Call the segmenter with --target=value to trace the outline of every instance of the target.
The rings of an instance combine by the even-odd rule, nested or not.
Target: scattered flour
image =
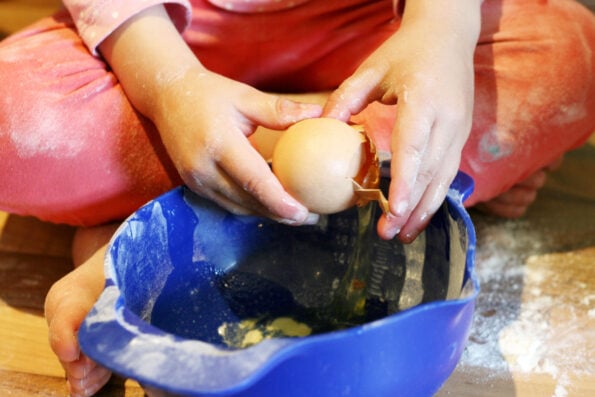
[[[52,119],[52,112],[46,112],[42,114],[33,112],[29,112],[18,121],[20,129],[16,130],[9,128],[10,140],[20,156],[24,158],[30,158],[39,155],[45,155],[53,157],[73,157],[79,153],[83,147],[83,140],[81,136],[61,134],[56,133],[56,121]]]
[[[595,246],[575,251],[551,253],[551,245],[546,232],[533,230],[520,222],[511,222],[504,227],[487,225],[478,231],[477,268],[482,290],[478,298],[474,323],[468,344],[461,360],[461,368],[485,368],[491,375],[482,381],[488,382],[503,375],[541,374],[551,377],[556,385],[552,397],[566,397],[572,390],[573,376],[591,375],[595,373],[595,305]]]

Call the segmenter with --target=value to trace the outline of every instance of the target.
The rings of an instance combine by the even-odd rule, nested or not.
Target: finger
[[[405,224],[401,229],[399,236],[400,240],[405,243],[410,243],[425,229],[433,216],[443,203],[448,192],[448,190],[456,174],[458,167],[458,162],[450,161],[452,162],[446,162],[427,187],[422,197]]]
[[[255,89],[249,89],[239,103],[238,108],[243,115],[250,120],[253,125],[261,125],[265,127],[278,130],[282,130],[287,128],[292,124],[304,119],[318,117],[322,114],[322,108],[319,104],[295,101],[281,96],[264,93]],[[244,135],[249,135],[251,131]]]
[[[110,370],[96,364],[91,360],[83,355],[77,363],[71,363],[67,371],[67,376],[68,388],[71,396],[90,396],[94,394],[104,386],[109,380],[112,374]],[[78,364],[80,368],[75,368],[76,364]]]
[[[405,221],[413,208],[415,189],[424,190],[423,183],[427,185],[427,181],[418,184],[418,178],[427,149],[431,131],[433,127],[433,116],[427,112],[422,112],[413,105],[402,101],[397,107],[397,118],[391,140],[392,159],[391,164],[391,182],[389,188],[389,201],[390,211],[396,218],[400,218]]]
[[[229,175],[224,164],[236,161],[228,154],[228,149],[236,146],[224,143],[233,140],[238,141],[237,137],[226,138],[225,135],[232,135],[231,131],[234,127],[230,125],[226,125],[221,128],[221,145],[224,149],[212,150],[201,156],[197,156],[192,166],[188,168],[184,181],[191,190],[199,195],[217,203],[223,208],[235,214],[244,215],[262,213],[262,206]],[[237,146],[244,146],[244,150],[257,151],[242,135],[238,134],[240,141]],[[259,161],[264,161],[261,157]]]
[[[221,167],[214,165],[207,168],[201,168],[200,174],[195,173],[191,179],[186,182],[190,189],[201,196],[213,201],[226,210],[237,215],[249,215],[262,213],[260,206],[258,206],[254,198],[236,184],[236,183]]]
[[[211,190],[200,195],[215,202],[224,209],[236,215],[246,216],[249,215],[256,215],[270,218],[279,222],[292,225],[303,224],[316,224],[319,218],[318,214],[309,213],[305,220],[298,223],[294,221],[278,217],[269,211],[264,206],[257,204],[251,197],[242,202],[236,196],[232,200],[227,197],[231,194],[226,192],[225,194]],[[250,205],[249,203],[255,203]]]
[[[83,265],[55,283],[50,289],[47,296],[45,306],[45,314],[48,324],[48,333],[50,346],[61,362],[71,362],[79,359],[80,351],[76,335],[80,325],[100,294],[103,287],[103,282],[97,282],[96,275],[96,269],[91,269]],[[97,251],[95,258],[102,262],[102,254],[106,251],[102,250]],[[101,268],[100,275],[104,274]]]
[[[49,316],[48,324],[49,340],[50,346],[61,362],[71,362],[77,360],[80,355],[80,350],[76,334],[80,325],[84,319],[88,312],[88,305],[76,303],[72,300],[56,305],[55,314]]]
[[[427,225],[433,215],[443,203],[449,188],[457,172],[459,163],[455,161],[445,162],[445,164],[426,186],[418,202],[413,209],[411,213],[406,219],[402,218],[398,218],[391,215],[381,217],[378,226],[378,232],[381,237],[385,239],[391,239],[398,234],[401,241],[405,243],[411,243]]]
[[[265,212],[274,218],[290,224],[304,224],[310,217],[308,209],[286,192],[277,178],[272,172],[269,166],[253,147],[249,145],[238,145],[230,147],[220,165],[228,175],[261,205],[260,211]]]
[[[459,134],[461,122],[455,117],[445,117],[439,122],[433,121],[435,117],[434,112],[430,109],[423,112],[423,106],[416,106],[414,100],[400,102],[401,111],[397,116],[396,130],[393,136],[393,157],[391,173],[392,179],[389,191],[389,199],[392,205],[391,210],[394,216],[386,218],[380,228],[386,237],[398,233],[403,241],[412,241],[419,233],[442,203],[455,176],[460,163],[460,155],[466,134]],[[418,109],[417,114],[405,111],[408,106]]]
[[[456,122],[446,120],[436,124],[430,133],[429,140],[410,199],[409,204],[412,211],[407,219],[406,224],[401,227],[401,233],[403,241],[412,241],[425,226],[431,217],[444,201],[450,185],[454,179],[460,164],[460,156],[464,142],[456,132],[459,126]]]
[[[368,68],[362,68],[344,81],[329,97],[325,105],[323,113],[324,116],[338,119],[347,122],[352,115],[361,112],[369,103],[381,98],[382,94],[379,84],[382,76],[384,75],[381,71]]]
[[[287,193],[272,172],[269,166],[256,149],[246,140],[236,145],[228,145],[226,150],[219,152],[215,158],[215,163],[207,162],[195,167],[195,171],[187,182],[190,188],[198,194],[216,202],[230,212],[241,215],[254,214],[265,216],[290,224],[300,224],[316,222],[313,215],[301,204]]]
[[[111,377],[111,372],[102,373],[102,378],[96,380],[92,383],[87,384],[85,383],[79,384],[74,381],[68,380],[67,385],[70,397],[89,397],[94,395],[104,386],[105,386]]]
[[[230,193],[223,194],[215,191],[211,191],[206,198],[217,203],[221,207],[231,213],[242,216],[255,215],[262,215],[264,216],[263,212],[252,208],[253,206],[246,205],[246,201],[238,203],[238,199],[234,197],[234,200],[230,200],[227,196]]]

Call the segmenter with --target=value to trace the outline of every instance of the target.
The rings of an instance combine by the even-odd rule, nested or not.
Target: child
[[[79,350],[74,333],[103,286],[102,254],[116,222],[147,201],[181,183],[235,213],[257,213],[295,225],[314,221],[316,217],[284,191],[266,164],[246,138],[259,126],[282,129],[303,118],[329,116],[362,124],[380,149],[392,151],[390,213],[379,220],[378,235],[410,242],[421,231],[442,201],[458,168],[473,176],[477,188],[465,205],[482,204],[500,215],[520,216],[543,182],[543,170],[571,149],[583,143],[595,127],[595,19],[590,12],[571,0],[458,0],[411,0],[392,3],[387,0],[251,0],[181,0],[103,3],[66,0],[66,9],[0,42],[0,75],[6,92],[0,102],[0,209],[53,221],[97,228],[82,229],[73,242],[73,256],[78,268],[54,285],[45,303],[52,347],[66,369],[71,395],[91,395],[107,381],[110,372],[89,361]],[[265,92],[331,92],[320,105],[294,101]]]

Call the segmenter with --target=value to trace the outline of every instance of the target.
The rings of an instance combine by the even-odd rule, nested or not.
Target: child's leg
[[[51,18],[47,18],[0,42],[0,79],[3,88],[0,100],[0,187],[0,209],[14,213],[34,216],[54,222],[82,225],[92,225],[123,218],[145,202],[179,183],[178,176],[167,156],[153,125],[135,111],[127,100],[120,86],[103,61],[91,56],[80,40],[67,13],[60,12]]]
[[[538,1],[505,1],[485,1],[483,10],[484,22],[476,57],[476,102],[472,133],[464,149],[461,168],[473,176],[476,183],[476,192],[469,200],[468,205],[488,200],[508,190],[514,185],[553,163],[566,152],[583,144],[595,129],[595,20],[595,16],[588,10],[573,1],[564,0],[544,2]]]
[[[76,334],[82,321],[96,301],[104,287],[104,264],[103,260],[108,242],[119,225],[108,225],[84,229],[78,229],[73,242],[73,258],[76,268],[53,285],[46,298],[45,313],[49,329],[49,339],[51,347],[58,357],[65,370],[68,384],[68,388],[71,396],[87,396],[91,395],[101,388],[109,379],[111,375],[110,371],[97,365],[89,359],[81,352],[77,341]]]
[[[531,181],[532,177],[568,151],[582,144],[595,129],[595,21],[595,16],[588,10],[572,1],[564,0],[552,1],[486,0],[482,9],[482,31],[475,57],[476,79],[475,109],[471,134],[462,154],[461,168],[475,179],[475,191],[465,204],[471,205],[493,199],[518,184],[527,188],[523,181]],[[373,104],[354,120],[367,126],[367,130],[373,133],[380,149],[388,149],[388,139],[394,119],[394,107]],[[503,215],[507,211],[496,211]]]

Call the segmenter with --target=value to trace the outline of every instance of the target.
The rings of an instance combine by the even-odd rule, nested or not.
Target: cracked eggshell
[[[341,121],[329,118],[316,118],[301,121],[290,127],[277,142],[273,153],[272,164],[273,171],[287,192],[307,207],[312,213],[327,214],[339,212],[353,206],[357,200],[351,180],[356,178],[366,163],[366,138],[363,133]]]

